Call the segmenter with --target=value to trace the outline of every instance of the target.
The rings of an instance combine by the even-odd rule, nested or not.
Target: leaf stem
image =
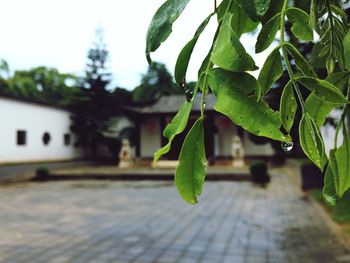
[[[292,82],[293,87],[297,95],[299,101],[301,105],[302,110],[303,114],[306,110],[305,111],[304,101],[301,93],[297,83],[295,80],[295,77],[291,66],[289,61],[287,52],[284,45],[285,41],[285,17],[287,9],[288,4],[288,0],[284,0],[284,1],[281,13],[280,34],[280,40],[282,53],[289,77]]]

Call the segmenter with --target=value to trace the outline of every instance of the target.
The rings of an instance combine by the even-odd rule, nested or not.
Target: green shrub
[[[270,177],[267,172],[268,171],[266,162],[261,160],[255,160],[257,161],[253,161],[250,166],[250,171],[252,178],[252,180],[254,183],[264,185],[270,182]]]
[[[41,166],[37,168],[36,171],[36,178],[43,178],[48,176],[49,175],[49,171],[48,167],[44,166]]]

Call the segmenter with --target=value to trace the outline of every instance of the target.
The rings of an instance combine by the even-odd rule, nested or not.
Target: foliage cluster
[[[300,143],[305,154],[318,168],[326,173],[324,196],[333,205],[350,187],[350,147],[349,130],[345,116],[348,109],[350,90],[349,81],[350,59],[350,37],[348,16],[345,11],[349,1],[331,0],[282,1],[278,0],[224,0],[219,3],[213,0],[213,11],[199,26],[193,37],[181,50],[175,68],[175,78],[178,85],[186,90],[186,71],[197,41],[211,19],[215,17],[218,25],[211,47],[198,70],[198,80],[194,90],[195,95],[199,90],[202,94],[202,108],[201,115],[185,138],[179,158],[179,165],[176,170],[175,183],[180,194],[189,204],[195,204],[202,190],[205,174],[206,157],[203,139],[205,115],[204,110],[206,94],[211,90],[217,98],[215,110],[227,116],[235,123],[255,135],[269,138],[281,142],[283,148],[290,148],[292,141],[291,130],[293,126],[298,125]],[[151,64],[151,55],[171,33],[173,24],[187,6],[189,0],[167,0],[156,12],[149,26],[146,43],[146,57]],[[155,153],[155,161],[168,152],[175,136],[185,130],[195,96],[191,96],[183,105],[178,113],[164,131],[164,136],[170,141]],[[248,54],[240,40],[241,35],[258,30],[255,48],[256,53],[264,52],[278,38],[279,43],[268,56],[257,79],[247,72],[257,70],[254,59]],[[327,155],[320,129],[332,109],[340,109],[341,117],[337,125],[334,141],[334,149]],[[264,101],[264,97],[285,72],[290,78],[283,88],[279,110],[275,111]],[[298,47],[286,39],[286,25],[290,25],[290,30],[292,37],[303,43],[315,43],[310,57],[304,57]],[[302,115],[299,123],[295,123],[295,116],[298,108]],[[310,95],[304,101],[303,90],[307,90]],[[344,138],[340,145],[338,138],[341,130]],[[325,74],[318,74],[318,68],[324,68]]]
[[[7,62],[1,59],[0,66],[0,92],[25,98],[65,107],[69,106],[72,102],[74,96],[78,93],[77,84],[78,78],[72,74],[64,74],[53,68],[49,68],[42,66],[30,69],[31,70],[16,70],[12,77],[10,74],[10,70]]]

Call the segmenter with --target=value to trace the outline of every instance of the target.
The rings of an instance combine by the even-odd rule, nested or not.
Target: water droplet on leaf
[[[282,147],[283,151],[288,152],[292,150],[294,145],[294,143],[292,142],[281,142],[281,149]]]

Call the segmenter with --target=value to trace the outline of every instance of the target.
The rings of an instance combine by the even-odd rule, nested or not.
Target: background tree
[[[73,112],[72,117],[73,123],[71,129],[77,136],[76,146],[89,147],[92,157],[98,157],[97,154],[98,146],[104,143],[104,132],[107,128],[109,120],[113,113],[113,103],[111,93],[106,89],[111,80],[111,76],[105,64],[108,62],[108,52],[105,44],[103,41],[103,33],[101,29],[96,31],[96,39],[93,44],[92,48],[88,52],[88,61],[86,66],[85,75],[81,80],[79,87],[80,91],[75,97],[72,107]]]
[[[60,73],[56,68],[49,68],[41,66],[28,70],[15,71],[14,75],[9,82],[9,91],[14,94],[37,100],[62,106],[66,106],[70,105],[74,96],[78,92],[77,85],[77,77],[71,74],[66,74]]]
[[[8,64],[5,60],[0,60],[0,86],[1,92],[8,94],[22,97],[65,107],[71,104],[74,95],[78,91],[77,87],[77,76],[70,74],[60,73],[57,69],[44,67],[44,66],[33,68],[29,70],[16,70],[11,77]]]
[[[148,68],[147,74],[143,75],[140,85],[136,87],[132,94],[133,101],[148,101],[159,97],[163,95],[178,94],[182,94],[182,90],[173,82],[173,77],[169,72],[164,64],[155,62]]]

